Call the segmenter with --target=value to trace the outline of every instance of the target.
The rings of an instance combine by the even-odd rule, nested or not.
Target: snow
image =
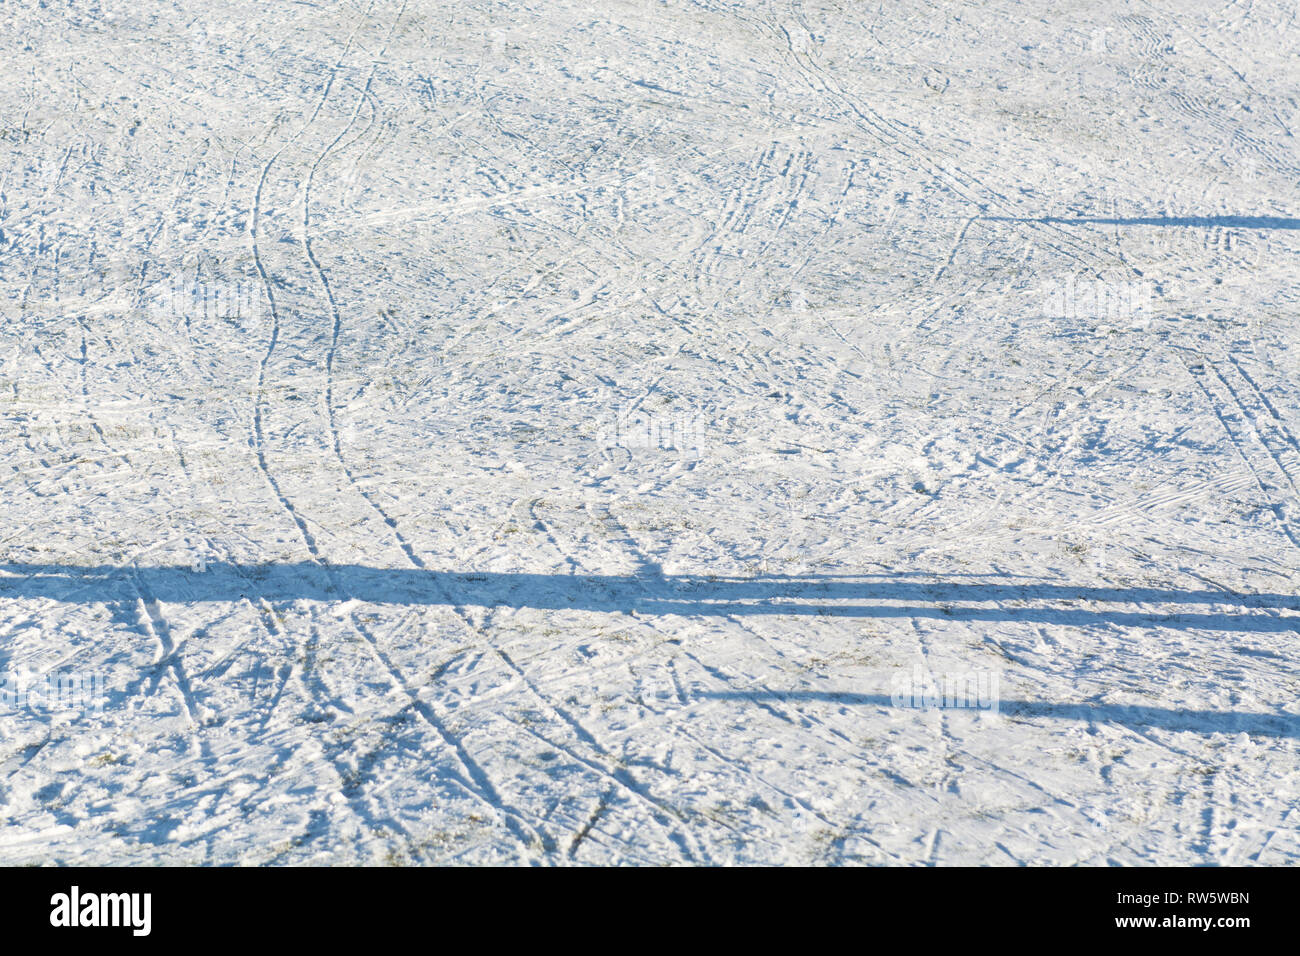
[[[1297,5],[1273,0],[1069,4],[688,0],[216,3],[48,1],[0,8],[6,82],[0,92],[0,624],[0,863],[492,863],[1293,864],[1300,861],[1300,673],[1294,648],[1300,624],[1300,398]]]

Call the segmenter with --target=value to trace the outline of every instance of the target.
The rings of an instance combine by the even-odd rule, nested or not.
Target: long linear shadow
[[[282,564],[241,564],[218,561],[199,571],[177,566],[130,567],[0,563],[0,599],[37,598],[69,603],[112,603],[135,600],[140,588],[158,601],[183,603],[261,598],[273,604],[303,600],[324,602],[354,600],[380,604],[539,608],[688,616],[773,615],[873,618],[928,618],[940,620],[1141,627],[1268,632],[1300,631],[1300,595],[1284,593],[1232,593],[1223,591],[1078,586],[1061,583],[989,583],[966,580],[916,580],[911,578],[821,575],[738,578],[664,574],[652,571],[630,575],[575,575],[493,572],[475,573],[308,563]]]
[[[1245,733],[1253,735],[1300,739],[1300,715],[1226,711],[1188,710],[1127,705],[1049,703],[1020,700],[1001,700],[998,709],[1000,715],[1015,717],[1061,719],[1121,725],[1134,729],[1157,729],[1203,733]],[[775,691],[757,691],[702,692],[694,695],[702,699],[750,701],[768,700],[787,701],[811,700],[867,707],[891,708],[895,706],[890,696],[881,694],[844,693],[829,691],[792,690],[787,692]]]
[[[1102,225],[1211,228],[1216,227],[1267,230],[1289,230],[1300,229],[1300,219],[1270,216],[1246,216],[1220,215],[1216,216],[1148,217],[1013,217],[999,216],[981,217],[987,221],[1028,222],[1061,225]]]

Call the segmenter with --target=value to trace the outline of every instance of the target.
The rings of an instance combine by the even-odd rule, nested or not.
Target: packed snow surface
[[[0,681],[0,863],[486,863],[1272,864],[1300,862],[1300,381],[1300,79],[1296,3],[1273,0],[1091,0],[1069,4],[735,0],[222,2],[31,0],[0,6]]]

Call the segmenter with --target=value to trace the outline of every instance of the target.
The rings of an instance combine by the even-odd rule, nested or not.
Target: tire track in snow
[[[153,664],[152,685],[155,690],[163,669],[170,672],[178,691],[190,731],[192,749],[195,757],[208,760],[211,755],[199,732],[202,724],[199,707],[183,665],[179,646],[157,600],[146,586],[137,567],[132,568],[130,579],[137,596],[137,612],[142,630],[154,639],[158,646],[158,652]]]
[[[368,16],[375,2],[370,1],[347,40],[338,60],[331,71],[316,107],[303,125],[271,155],[263,166],[251,204],[249,220],[249,237],[253,258],[267,298],[271,316],[271,330],[266,349],[259,363],[253,419],[253,442],[260,470],[283,509],[298,530],[314,560],[321,562],[317,545],[304,520],[282,490],[267,461],[263,408],[266,403],[266,387],[268,367],[279,340],[282,322],[273,287],[261,254],[258,229],[262,208],[262,194],[272,167],[285,150],[303,136],[316,119],[328,99],[334,83],[357,33]]]
[[[271,169],[284,150],[299,139],[315,121],[328,99],[334,83],[360,26],[360,21],[349,38],[312,114],[299,130],[276,150],[263,167],[250,211],[250,239],[255,263],[267,297],[272,319],[272,332],[259,366],[253,429],[259,467],[285,512],[296,527],[314,562],[322,566],[335,593],[342,594],[336,571],[325,559],[305,520],[282,490],[267,461],[263,411],[268,366],[279,339],[281,320],[271,280],[262,259],[257,228],[261,212],[261,196]],[[414,710],[448,747],[461,767],[461,772],[453,772],[452,777],[463,788],[504,820],[507,829],[525,849],[536,842],[545,843],[521,813],[502,799],[486,773],[472,757],[461,740],[449,732],[435,711],[415,693],[384,651],[374,634],[352,614],[351,619],[355,630],[362,636],[372,655],[388,674],[390,682],[407,696]],[[403,550],[418,568],[424,566],[407,544]],[[390,38],[406,6],[404,2],[389,31]],[[361,18],[368,19],[373,0]]]
[[[788,56],[814,91],[828,95],[858,118],[857,125],[884,146],[897,152],[914,166],[927,168],[935,175],[947,181],[958,195],[984,212],[991,207],[998,209],[1019,228],[1035,235],[1046,245],[1067,257],[1090,265],[1100,279],[1098,270],[1113,261],[1123,262],[1112,252],[1081,240],[1057,224],[1024,219],[1014,216],[1010,199],[977,178],[958,170],[954,171],[934,158],[930,149],[847,91],[808,53],[800,53],[789,30],[781,23],[764,24],[764,29],[784,40]],[[802,18],[796,2],[789,4],[797,20]],[[1046,238],[1046,234],[1052,235],[1056,241]]]
[[[1200,355],[1201,363],[1198,367],[1185,357],[1183,363],[1189,376],[1206,397],[1212,411],[1237,452],[1252,474],[1272,514],[1285,537],[1299,550],[1300,543],[1287,516],[1286,504],[1275,497],[1274,491],[1282,491],[1294,509],[1300,502],[1300,488],[1284,463],[1284,459],[1263,436],[1258,423],[1222,372],[1221,367],[1207,356],[1188,349],[1183,349],[1184,354]],[[1211,381],[1206,369],[1213,373],[1213,378],[1222,386],[1223,394]],[[1263,452],[1262,456],[1247,453],[1252,446]],[[1265,481],[1264,473],[1272,473],[1272,482]],[[1287,485],[1292,489],[1289,495],[1284,491]]]

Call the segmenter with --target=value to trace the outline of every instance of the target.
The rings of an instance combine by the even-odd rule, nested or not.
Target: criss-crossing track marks
[[[8,566],[118,567],[111,599],[87,582],[50,601],[41,586],[0,577],[6,662],[131,670],[103,717],[19,728],[1,757],[20,861],[62,860],[647,862],[1273,862],[1294,859],[1293,810],[1254,798],[1295,757],[1286,719],[1291,606],[1233,618],[1243,593],[1290,588],[1300,477],[1286,263],[1295,255],[1292,200],[1288,94],[1257,26],[1268,0],[1182,10],[1101,6],[1007,28],[1009,4],[948,14],[908,2],[871,9],[827,0],[685,1],[592,13],[560,4],[517,8],[380,1],[246,10],[239,31],[206,20],[203,45],[179,29],[143,39],[136,21],[94,29],[123,34],[108,63],[25,24],[0,151],[0,284],[17,329],[0,349],[11,499]],[[787,584],[804,574],[857,575],[871,567],[904,590],[934,575],[1082,587],[1042,608],[1000,591],[979,602],[821,602]],[[888,675],[919,660],[929,669],[997,668],[1027,707],[992,724],[886,706]],[[1172,270],[1209,294],[1158,302],[1146,329],[1045,312],[1038,289],[1055,280],[1164,283]],[[266,324],[196,310],[165,326],[154,309],[160,287],[218,285],[235,276],[255,283]],[[705,447],[693,455],[606,443],[615,408],[655,420],[703,422]],[[1155,596],[1119,611],[1095,592],[1155,585],[1212,589],[1218,617]],[[718,607],[708,574],[770,595]],[[225,567],[224,578],[179,572],[196,554]],[[413,604],[402,588],[423,579],[445,591]],[[113,266],[112,295],[77,278]],[[47,835],[50,818],[105,839]],[[1268,349],[1242,348],[1246,325]]]

